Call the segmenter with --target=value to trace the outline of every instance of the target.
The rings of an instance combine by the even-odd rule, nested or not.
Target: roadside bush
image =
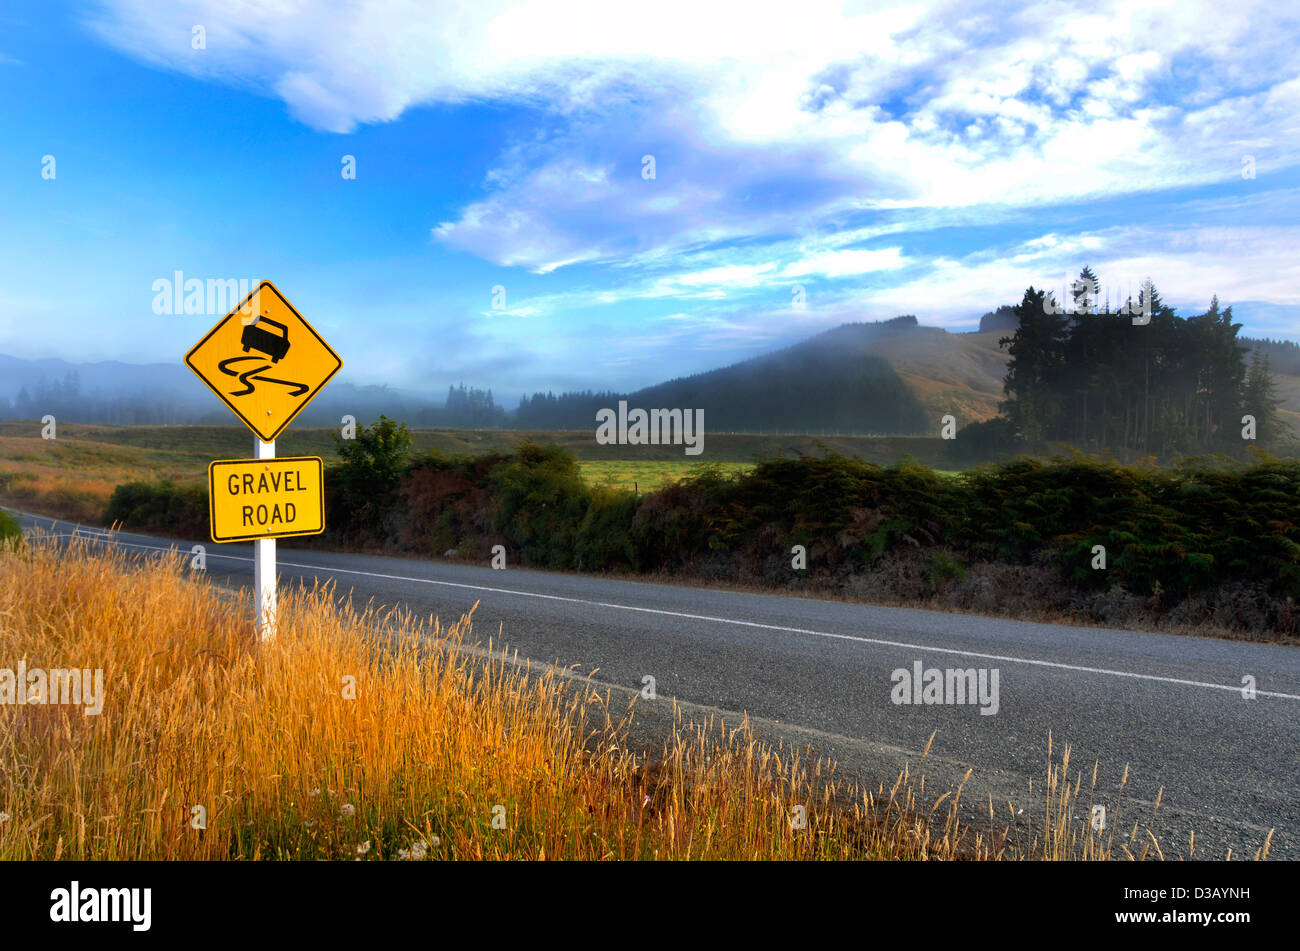
[[[863,600],[890,603],[914,604],[923,602],[933,593],[927,578],[927,556],[917,550],[906,550],[886,559],[881,559],[866,569],[855,572],[841,582],[840,589],[846,596]]]
[[[526,563],[554,569],[574,568],[577,533],[590,503],[591,491],[582,478],[575,457],[559,446],[523,443],[507,461],[492,470],[490,480],[496,500],[495,528],[504,534]]]
[[[1151,501],[1136,470],[1122,468],[1113,464],[1077,458],[1046,462],[1025,457],[1000,464],[985,465],[961,476],[965,509],[960,541],[982,555],[1023,561],[1059,537],[1085,533],[1132,522],[1140,513],[1149,511]]]
[[[927,580],[933,592],[943,592],[952,582],[964,579],[966,575],[966,568],[964,563],[951,552],[942,550],[933,553],[930,557],[926,574]]]
[[[635,567],[635,554],[631,531],[638,506],[637,496],[624,490],[598,488],[593,490],[588,508],[577,533],[575,547],[575,568],[588,571],[631,570]]]
[[[825,456],[762,460],[752,472],[734,477],[709,515],[711,549],[743,550],[751,563],[764,558],[770,549],[769,538],[789,539],[783,545],[802,544],[809,550],[809,572],[834,574],[843,567],[871,565],[885,551],[904,545],[912,548],[940,544],[949,532],[955,508],[950,498],[950,481],[927,468],[908,462],[886,467],[834,454]]]
[[[385,541],[400,532],[391,516],[402,504],[401,489],[411,438],[406,425],[382,415],[373,425],[358,427],[354,439],[344,439],[336,434],[335,441],[341,462],[330,468],[326,482],[327,523],[333,535],[351,541]]]
[[[404,539],[406,548],[441,555],[447,550],[464,548],[462,555],[477,554],[483,540],[494,533],[497,505],[490,489],[490,473],[510,457],[497,453],[476,457],[467,455],[450,457],[437,453],[430,453],[410,462],[403,485],[408,522]]]
[[[1119,582],[1134,593],[1153,594],[1157,586],[1178,598],[1233,580],[1266,580],[1276,595],[1300,596],[1300,463],[1260,455],[1258,463],[1246,467],[1224,459],[1192,462],[1172,471],[1075,457],[1048,461],[1022,459],[983,467],[963,475],[965,516],[956,542],[978,557],[1024,562],[1043,549],[1054,549],[1063,575],[1076,584],[1099,591]],[[1105,546],[1106,570],[1092,567],[1094,545]]]
[[[1251,465],[1224,458],[1190,460],[1168,469],[1074,456],[1008,459],[950,477],[912,462],[883,466],[838,455],[762,459],[750,470],[729,474],[702,464],[693,476],[643,496],[585,484],[575,456],[558,446],[522,443],[510,454],[409,457],[406,427],[384,417],[339,448],[346,458],[325,477],[330,529],[336,539],[440,556],[451,549],[466,559],[483,560],[493,545],[504,544],[516,563],[544,568],[689,574],[702,579],[843,590],[852,596],[909,599],[937,598],[960,609],[992,610],[994,605],[1044,605],[1103,621],[1148,611],[1181,624],[1201,617],[1237,628],[1292,636],[1300,590],[1300,464],[1257,452]],[[117,488],[105,516],[138,530],[206,535],[205,489],[161,483],[131,483]],[[791,546],[806,547],[807,570],[790,570]],[[1030,586],[1034,594],[998,590],[1003,584]]]
[[[970,564],[963,578],[952,583],[944,592],[944,602],[957,609],[986,614],[999,614],[1022,619],[1045,617],[1055,619],[1069,611],[1076,590],[1063,580],[1059,572],[1045,563],[1018,564],[1003,562],[976,562]]]
[[[968,424],[956,433],[956,438],[948,442],[945,448],[949,459],[955,463],[962,465],[991,460],[1002,454],[1008,455],[1023,452],[1025,447],[1016,432],[1014,422],[1000,416],[992,419]]]
[[[116,486],[103,515],[106,524],[119,523],[124,530],[165,533],[191,537],[206,537],[208,533],[208,497],[206,484],[182,485],[166,480],[154,482],[136,481]]]
[[[680,481],[643,497],[634,517],[631,530],[637,569],[645,571],[680,569],[700,555],[709,551],[709,533],[715,494],[721,487],[721,478],[707,473],[704,477]]]
[[[21,538],[21,530],[20,525],[16,517],[6,510],[0,508],[0,546],[11,540],[16,540]]]

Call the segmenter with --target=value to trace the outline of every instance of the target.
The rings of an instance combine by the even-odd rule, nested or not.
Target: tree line
[[[1253,436],[1256,445],[1272,447],[1286,443],[1292,435],[1280,419],[1268,348],[1248,346],[1231,311],[1214,298],[1205,312],[1182,318],[1163,300],[1151,281],[1144,282],[1136,302],[1128,299],[1122,307],[1099,306],[1101,283],[1091,268],[1085,267],[1070,289],[1069,307],[1061,307],[1049,291],[1029,287],[1014,311],[1018,326],[1012,335],[999,340],[1010,356],[998,422],[1005,434],[1030,449],[1061,441],[1085,450],[1115,450],[1162,456],[1214,452],[1240,453]]]
[[[164,390],[146,389],[135,392],[106,394],[97,391],[83,392],[79,373],[73,369],[62,376],[51,379],[41,378],[30,387],[22,386],[12,402],[5,396],[0,396],[0,418],[39,419],[48,414],[60,420],[94,423],[134,425],[166,425],[193,422],[195,415],[191,404],[173,397]]]

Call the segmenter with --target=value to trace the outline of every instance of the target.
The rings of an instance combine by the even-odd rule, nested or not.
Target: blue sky
[[[1027,284],[1059,288],[1087,262],[1117,299],[1148,277],[1184,314],[1203,309],[1216,292],[1253,334],[1300,340],[1300,22],[1277,4],[870,4],[802,2],[757,15],[753,3],[247,3],[121,0],[75,5],[8,0],[0,18],[0,352],[29,357],[174,362],[221,314],[157,315],[153,282],[172,278],[273,280],[345,358],[344,380],[438,390],[462,379],[512,401],[523,390],[640,386],[749,357],[840,323],[915,313],[922,323],[968,330],[985,310],[1018,300]],[[347,155],[355,157],[356,179],[340,174]]]

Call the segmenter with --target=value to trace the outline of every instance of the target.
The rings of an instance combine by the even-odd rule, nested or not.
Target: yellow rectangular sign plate
[[[213,461],[209,467],[209,491],[210,533],[213,541],[221,543],[322,533],[324,526],[323,464],[321,457],[283,457],[278,458]]]

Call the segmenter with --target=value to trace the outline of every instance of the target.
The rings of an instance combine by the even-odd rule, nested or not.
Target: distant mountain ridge
[[[907,434],[936,431],[941,417],[951,412],[961,424],[996,417],[1009,357],[998,341],[1016,330],[1011,307],[1002,307],[981,316],[978,332],[959,333],[921,325],[912,314],[882,321],[843,324],[776,351],[691,376],[673,378],[633,392],[594,391],[526,396],[514,411],[494,403],[490,390],[452,386],[445,404],[413,391],[335,381],[302,413],[303,425],[335,426],[346,413],[365,423],[383,413],[414,425],[437,428],[593,429],[596,411],[623,399],[642,408],[703,408],[709,431]],[[0,417],[38,418],[48,411],[68,421],[163,424],[226,424],[232,418],[188,369],[178,363],[131,364],[114,361],[76,364],[57,359],[26,360],[0,354]],[[1300,430],[1300,347],[1293,343],[1240,338],[1242,343],[1270,354],[1283,415]],[[26,390],[28,403],[17,406],[19,393]],[[68,392],[67,380],[76,380],[75,392]]]
[[[491,391],[453,387],[445,404],[407,391],[335,381],[304,411],[299,420],[306,425],[336,425],[344,413],[366,422],[382,413],[421,426],[458,428],[583,429],[595,426],[595,412],[627,398],[630,405],[648,408],[704,408],[707,427],[712,431],[909,434],[934,431],[942,414],[953,411],[962,423],[994,415],[1006,361],[993,340],[921,326],[914,315],[841,325],[779,350],[691,376],[673,378],[630,393],[607,391],[526,396],[514,412],[491,403]],[[166,424],[227,422],[231,417],[192,374],[180,364],[72,363],[59,359],[27,360],[0,355],[0,417],[38,417],[48,411],[69,421]]]

